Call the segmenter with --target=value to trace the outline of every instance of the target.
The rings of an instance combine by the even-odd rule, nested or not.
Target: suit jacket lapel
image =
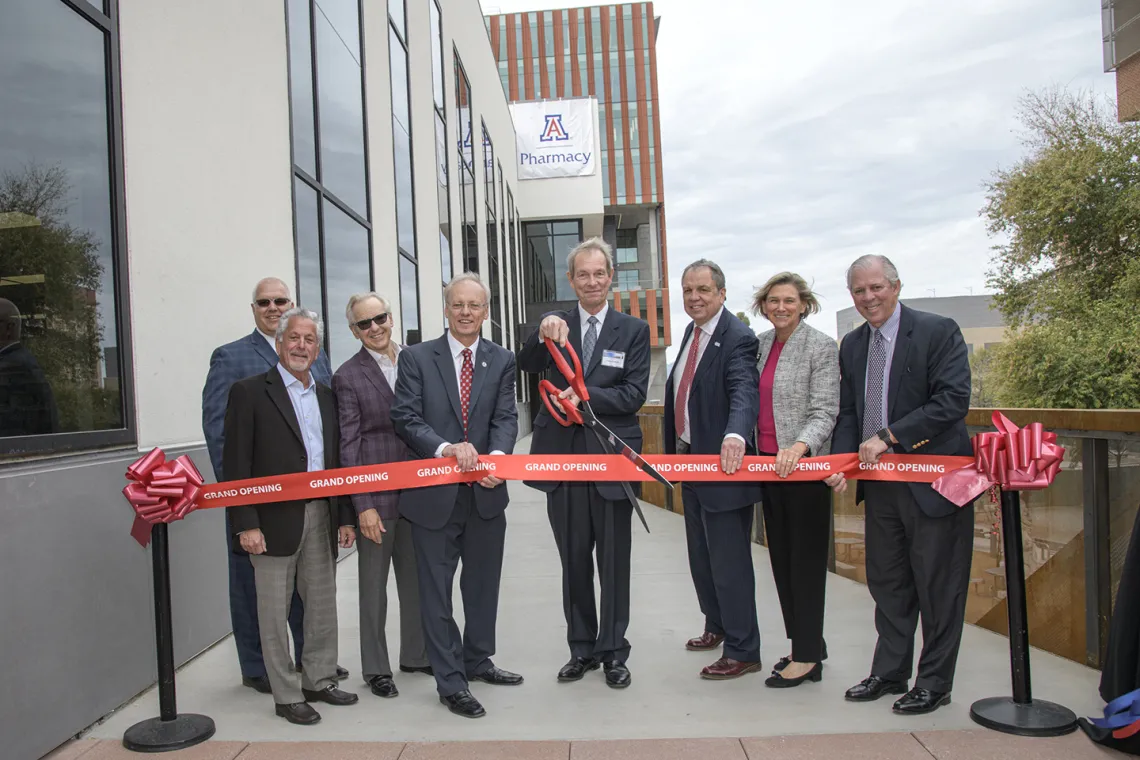
[[[699,383],[703,375],[720,352],[720,342],[727,331],[729,315],[723,307],[717,326],[711,337],[703,336],[701,341],[708,340],[706,347],[694,375],[693,382],[694,387]]]
[[[667,380],[666,397],[670,403],[675,405],[675,399],[676,387],[679,383],[680,379],[677,375],[678,372],[683,373],[687,350],[678,354],[671,371]],[[694,324],[691,320],[687,327],[683,338],[680,345],[684,350],[688,340],[694,329]]]
[[[335,398],[331,390],[324,386],[318,384],[317,389],[318,404],[321,416],[322,432],[324,447],[324,465],[326,469],[334,467],[339,461],[339,441],[336,432],[339,428],[333,423],[336,419]]]
[[[853,336],[854,361],[853,373],[856,409],[861,426],[865,408],[866,380],[866,375],[869,346],[869,338],[871,331],[869,324],[864,323]]]
[[[304,441],[294,409],[286,387],[278,369],[275,367],[266,374],[267,390],[270,397],[286,421],[299,442],[303,445]]]
[[[597,341],[590,359],[589,366],[583,369],[586,377],[600,364],[603,352],[611,347],[616,340],[619,329],[618,321],[614,318],[611,312],[601,327]]]
[[[266,341],[260,332],[256,328],[248,338],[256,352],[261,356],[273,367],[279,362],[279,357]]]
[[[362,372],[367,378],[377,389],[382,396],[391,400],[394,396],[394,391],[389,385],[386,377],[376,361],[368,351],[363,346],[361,350],[357,355],[357,359],[362,368]]]
[[[487,340],[480,338],[478,350],[473,358],[474,367],[472,386],[469,404],[469,417],[477,402],[483,389],[485,380],[489,372],[492,355],[490,345]]]
[[[436,341],[435,351],[437,368],[441,375],[455,414],[457,419],[462,423],[462,410],[454,362],[446,332],[443,337]]]
[[[582,325],[578,306],[575,306],[571,311],[570,315],[567,321],[569,332],[569,340],[580,360],[582,355]],[[554,369],[553,374],[564,382],[561,373]]]
[[[888,393],[886,414],[888,424],[891,417],[891,413],[897,396],[902,375],[905,370],[911,343],[910,334],[913,327],[913,321],[906,307],[902,307],[899,328],[893,350],[891,368],[888,383]]]

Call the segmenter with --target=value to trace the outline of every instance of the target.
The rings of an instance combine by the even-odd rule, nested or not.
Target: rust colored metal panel
[[[665,287],[662,291],[662,304],[664,331],[664,346],[671,346],[671,321],[670,308],[669,289]]]
[[[527,13],[521,13],[520,17],[522,28],[524,79],[525,100],[535,100],[534,70],[533,65],[535,53],[531,40],[530,25]]]
[[[640,307],[640,300],[638,296],[638,291],[630,291],[629,295],[630,305],[629,314],[634,317],[641,318]]]
[[[580,10],[574,9],[569,11],[570,56],[572,87],[572,95],[579,98],[583,92],[583,79],[577,51],[579,37],[585,33],[579,23]]]
[[[657,313],[657,294],[656,290],[651,289],[646,291],[646,319],[650,327],[650,331],[651,347],[659,347]]]
[[[652,201],[652,191],[651,174],[654,170],[649,149],[649,136],[652,126],[648,119],[648,84],[645,80],[645,67],[648,46],[643,34],[643,6],[635,3],[633,12],[636,82],[637,100],[638,142],[641,183],[638,193],[642,202]]]
[[[599,41],[594,39],[593,34],[593,26],[591,21],[590,10],[586,9],[583,13],[583,23],[585,28],[586,42],[587,78],[587,93],[591,96],[596,97],[601,100],[597,92],[596,77],[600,74],[595,69],[593,56],[593,52],[600,43]]]
[[[536,53],[535,60],[539,70],[539,75],[541,98],[546,99],[550,98],[550,85],[548,72],[546,62],[546,34],[544,22],[541,11],[538,15],[536,22],[538,26],[537,32],[539,49]]]
[[[519,100],[519,84],[517,62],[520,58],[520,52],[517,48],[516,31],[517,27],[515,14],[511,14],[506,17],[507,48],[508,58],[509,92],[509,101],[514,102]]]
[[[655,200],[659,202],[664,202],[664,189],[662,155],[663,151],[663,145],[661,139],[660,116],[660,105],[657,80],[657,64],[655,46],[655,40],[648,41],[647,48],[650,58],[650,73],[651,81],[649,90],[654,107],[654,112],[652,128],[654,136],[655,154],[653,158],[654,170],[657,180],[658,196]],[[653,3],[648,3],[649,18],[653,19]],[[662,249],[664,259],[664,243]],[[651,21],[650,28],[654,26]]]
[[[565,79],[566,62],[565,57],[565,43],[562,24],[564,10],[553,10],[554,51],[555,61],[555,72],[556,82],[551,85],[551,92],[557,94],[553,97],[568,97],[569,93],[563,91]]]
[[[603,65],[603,87],[598,88],[604,95],[603,102],[607,104],[605,127],[612,138],[614,132],[613,105],[621,93],[612,93],[612,76],[610,68],[609,42],[609,17],[614,8],[603,6],[600,10],[600,24],[602,35],[600,48]],[[608,196],[612,201],[618,197],[618,191],[616,177],[616,165],[613,160],[613,148],[611,144],[609,168],[609,175],[606,179],[609,190]]]
[[[618,312],[622,312],[622,291],[614,291],[613,296],[613,308]]]
[[[497,62],[499,62],[499,45],[501,32],[500,28],[501,16],[491,16],[489,28],[492,52]]]

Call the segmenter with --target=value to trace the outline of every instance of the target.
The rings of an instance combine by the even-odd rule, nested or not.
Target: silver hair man
[[[354,307],[361,302],[370,299],[375,299],[380,302],[384,311],[390,314],[391,310],[389,301],[384,297],[373,291],[363,293],[355,294],[350,297],[347,303],[345,311],[346,318],[350,327],[357,321],[354,315]]]
[[[297,318],[307,319],[313,322],[316,328],[317,336],[319,342],[323,342],[324,334],[324,327],[319,315],[315,312],[299,307],[295,307],[282,314],[277,327],[275,338],[278,343],[282,342],[292,319]]]
[[[472,282],[476,283],[483,289],[485,296],[484,307],[491,301],[491,293],[489,288],[479,275],[473,272],[465,272],[453,277],[447,284],[444,289],[444,296],[445,304],[450,303],[450,296],[455,286],[462,282]]]
[[[898,270],[888,257],[878,254],[866,254],[856,259],[846,271],[846,283],[850,291],[854,271],[870,268],[877,264],[882,266],[883,274],[892,286],[896,285],[900,280]]]
[[[726,281],[725,276],[721,268],[715,263],[710,260],[704,259],[700,259],[689,264],[683,271],[682,276],[682,281],[690,271],[703,268],[709,269],[714,283],[718,290],[724,290],[726,287]]]
[[[602,253],[606,260],[607,273],[612,273],[614,268],[614,263],[612,249],[601,237],[594,237],[584,241],[574,248],[567,256],[567,270],[570,274],[574,274],[574,269],[576,258],[580,252],[597,251]]]
[[[256,301],[263,286],[271,284],[279,285],[284,289],[286,296],[291,297],[291,293],[288,285],[282,279],[275,277],[266,277],[259,281],[254,288],[251,297],[251,303]]]

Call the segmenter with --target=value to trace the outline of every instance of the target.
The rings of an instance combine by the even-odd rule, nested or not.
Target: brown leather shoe
[[[686,649],[692,651],[705,651],[714,649],[722,644],[725,635],[720,634],[716,634],[706,631],[700,636],[689,640],[686,644]]]
[[[749,673],[758,672],[761,668],[761,662],[744,662],[722,657],[712,664],[702,669],[699,677],[710,680],[726,680],[736,678]]]

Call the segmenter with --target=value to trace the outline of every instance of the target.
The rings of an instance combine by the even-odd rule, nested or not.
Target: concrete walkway
[[[968,706],[977,698],[1010,693],[1008,641],[995,634],[967,625],[952,704],[927,716],[905,718],[892,714],[888,698],[869,705],[844,702],[843,691],[867,675],[875,638],[870,597],[865,586],[833,575],[829,577],[826,626],[829,654],[822,683],[778,691],[765,688],[760,674],[722,683],[700,680],[698,670],[719,655],[684,651],[684,640],[701,632],[703,622],[688,573],[682,517],[648,505],[644,507],[653,534],[647,536],[635,521],[632,591],[631,655],[632,687],[622,691],[606,688],[600,669],[579,683],[557,684],[555,675],[567,658],[558,557],[546,518],[543,494],[512,482],[500,605],[496,665],[524,674],[526,682],[520,687],[496,687],[475,683],[471,689],[489,711],[485,719],[468,720],[452,715],[439,703],[431,677],[396,673],[400,696],[390,701],[374,697],[360,679],[356,558],[349,557],[338,567],[340,662],[353,674],[341,687],[360,693],[360,704],[344,708],[319,705],[324,720],[314,727],[296,727],[274,716],[272,698],[241,686],[233,641],[228,638],[183,668],[178,675],[178,709],[210,715],[217,724],[216,741],[239,741],[238,749],[200,757],[263,757],[262,750],[242,750],[246,742],[390,742],[395,750],[351,750],[344,744],[338,757],[451,757],[450,750],[403,743],[540,740],[555,742],[547,748],[493,753],[497,757],[567,757],[567,741],[718,737],[776,737],[801,734],[901,733],[887,743],[903,754],[872,753],[874,757],[928,757],[925,731],[978,728],[968,718]],[[1100,715],[1097,671],[1034,649],[1032,660],[1034,696],[1063,703],[1082,715]],[[765,549],[754,548],[765,666],[789,652]],[[843,757],[859,757],[860,742],[847,738],[839,746],[821,736],[816,739],[714,743],[701,750],[706,758],[775,756],[770,750],[787,745],[802,748],[786,757],[819,757],[811,747],[842,749]],[[157,693],[153,689],[90,730],[89,738],[119,740],[129,725],[158,713]],[[1011,741],[994,733],[962,734],[965,743]],[[109,757],[114,740],[86,753],[85,760]],[[394,650],[399,630],[394,603],[387,630]],[[579,750],[575,744],[574,759],[609,756],[606,750]],[[670,757],[669,745],[654,745],[652,757]],[[1081,735],[1073,746],[1090,744]],[[455,588],[457,615],[462,604]]]

